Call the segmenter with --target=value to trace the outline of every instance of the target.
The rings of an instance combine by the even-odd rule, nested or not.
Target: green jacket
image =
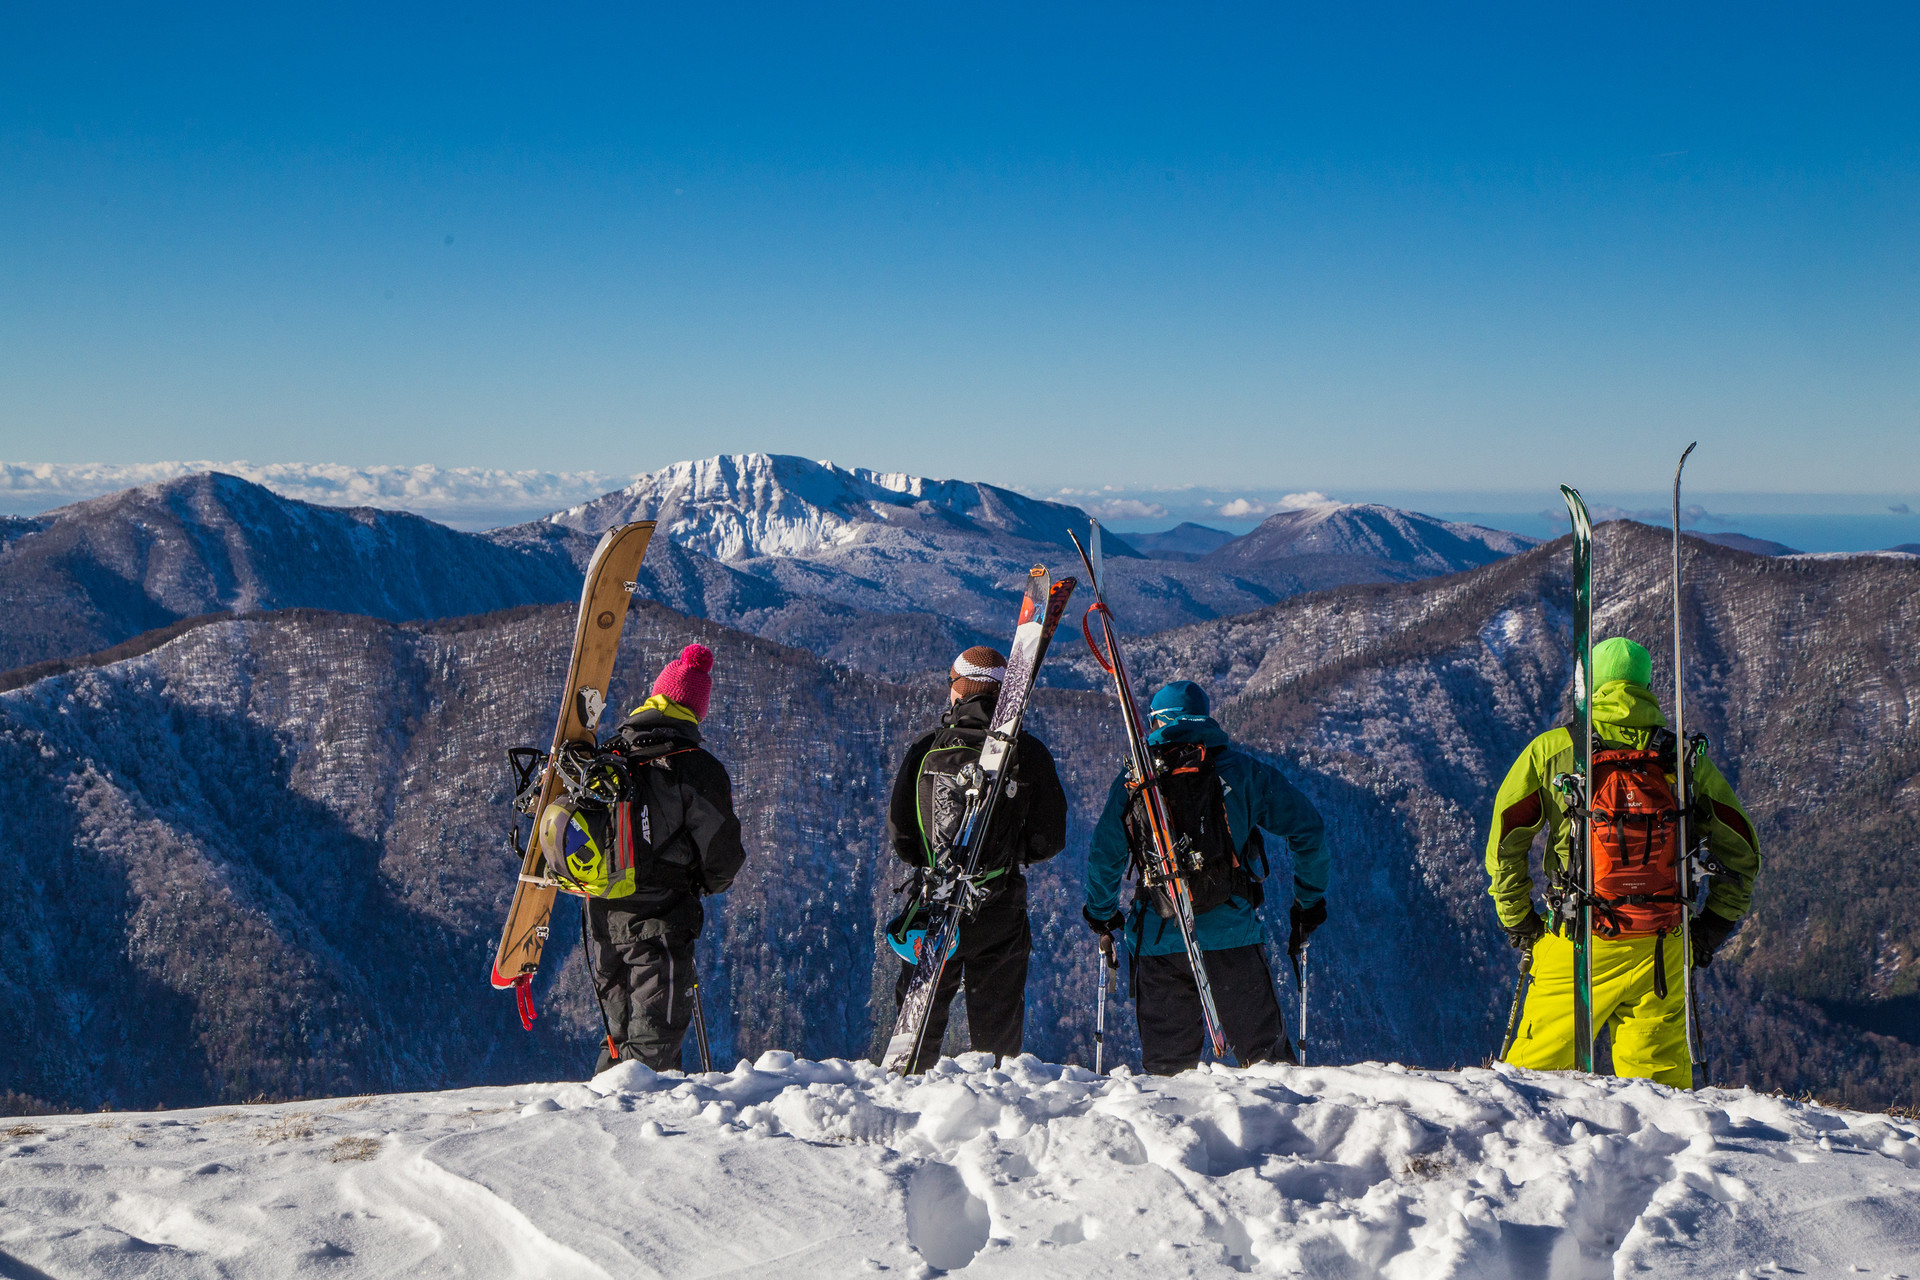
[[[1543,873],[1550,878],[1568,863],[1573,831],[1551,783],[1555,775],[1574,771],[1575,749],[1570,730],[1558,726],[1536,737],[1513,765],[1496,797],[1485,860],[1498,917],[1503,928],[1520,924],[1531,910],[1534,887],[1528,864],[1529,850],[1543,825],[1549,826],[1549,838],[1543,858]],[[1726,920],[1739,920],[1748,910],[1760,864],[1758,840],[1749,816],[1715,765],[1703,755],[1696,764],[1690,787],[1709,801],[1714,815],[1707,834],[1712,855],[1733,874],[1714,877],[1706,906]],[[1593,705],[1594,738],[1644,750],[1654,731],[1667,723],[1649,689],[1620,680],[1598,686]]]

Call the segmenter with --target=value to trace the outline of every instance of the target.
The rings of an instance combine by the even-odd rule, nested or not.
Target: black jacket
[[[669,819],[675,829],[650,833],[656,843],[654,860],[638,875],[638,892],[613,904],[635,910],[666,910],[701,895],[725,892],[745,862],[740,823],[733,808],[730,778],[724,766],[701,746],[698,725],[646,708],[623,720],[607,745],[619,747],[635,774],[637,791],[642,770],[665,767],[676,787],[679,813]]]
[[[1049,859],[1066,846],[1067,802],[1052,756],[1043,743],[1023,730],[1017,740],[1009,780],[1017,783],[1013,795],[1004,795],[997,809],[982,858],[981,869],[1008,868],[1013,874],[1006,879],[1017,879],[1020,866]],[[984,693],[960,700],[943,715],[941,727],[921,735],[909,749],[893,785],[887,824],[889,841],[897,857],[918,869],[929,867],[932,854],[923,840],[919,777],[923,761],[938,738],[953,731],[983,740],[998,694]]]

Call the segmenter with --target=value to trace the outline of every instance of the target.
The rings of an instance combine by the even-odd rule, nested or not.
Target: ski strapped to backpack
[[[1083,635],[1098,664],[1112,677],[1129,746],[1129,786],[1140,803],[1146,841],[1139,848],[1179,929],[1193,975],[1209,1043],[1216,1060],[1227,1061],[1229,1050],[1194,925],[1195,906],[1179,843],[1173,833],[1159,766],[1149,748],[1104,596],[1099,522],[1094,520],[1087,546],[1068,531],[1093,584],[1094,601],[1082,618]],[[1094,639],[1090,618],[1100,615],[1106,651]]]
[[[1256,875],[1243,861],[1227,817],[1224,786],[1217,771],[1218,750],[1199,743],[1171,743],[1149,750],[1150,772],[1145,780],[1127,779],[1131,798],[1122,818],[1138,883],[1161,920],[1176,915],[1169,875],[1177,875],[1187,886],[1192,911],[1197,917],[1237,896],[1257,908],[1264,903],[1264,865]],[[1157,791],[1173,836],[1172,869],[1164,870],[1153,853],[1153,819],[1147,791]],[[1248,850],[1265,852],[1258,840],[1249,840]]]
[[[992,891],[981,875],[981,862],[1035,678],[1076,582],[1070,577],[1050,585],[1045,567],[1036,565],[1030,572],[1002,685],[977,759],[956,771],[961,813],[950,845],[935,850],[934,863],[925,880],[926,933],[914,949],[917,960],[881,1062],[885,1069],[907,1073],[919,1063],[928,1046],[923,1043],[941,976],[958,945],[960,925]]]
[[[1575,823],[1572,856],[1556,877],[1548,897],[1550,924],[1557,928],[1562,920],[1571,927],[1573,945],[1574,1069],[1591,1073],[1594,1057],[1591,966],[1593,871],[1591,814]],[[1583,810],[1590,786],[1593,741],[1591,707],[1593,693],[1592,592],[1592,521],[1580,493],[1564,484],[1560,489],[1569,511],[1573,536],[1574,622],[1573,645],[1581,679],[1579,715],[1573,737],[1576,770],[1556,776],[1552,784],[1564,807]]]

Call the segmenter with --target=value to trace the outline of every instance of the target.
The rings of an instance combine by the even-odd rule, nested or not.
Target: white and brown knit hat
[[[952,689],[962,698],[997,690],[1005,677],[1006,657],[988,646],[973,646],[962,652],[953,662],[949,675]]]

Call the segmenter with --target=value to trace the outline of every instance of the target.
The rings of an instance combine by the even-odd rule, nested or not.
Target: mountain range
[[[960,647],[1004,640],[1008,595],[1037,561],[1069,574],[1078,568],[1066,531],[1086,529],[1085,512],[987,485],[845,469],[791,457],[749,454],[676,464],[584,505],[483,534],[462,533],[404,513],[372,508],[334,508],[280,497],[246,479],[210,473],[159,482],[0,525],[0,604],[12,621],[0,634],[0,671],[74,658],[201,614],[308,606],[398,620],[446,617],[574,598],[580,572],[601,530],[636,519],[657,519],[665,529],[640,576],[639,592],[690,615],[709,618],[895,678],[942,667]],[[1377,507],[1326,507],[1304,522],[1285,515],[1191,563],[1146,559],[1112,534],[1106,539],[1115,608],[1136,632],[1246,611],[1303,590],[1356,581],[1394,580],[1473,567],[1528,544],[1526,539]],[[1250,537],[1258,550],[1221,559]]]
[[[307,609],[201,622],[140,653],[46,677],[0,695],[0,765],[13,783],[5,830],[20,870],[0,888],[0,1012],[31,1051],[0,1055],[0,1091],[67,1107],[191,1102],[512,1081],[585,1069],[600,1032],[563,911],[537,992],[543,1013],[530,1036],[482,976],[512,882],[504,747],[546,738],[573,618],[565,604],[409,624]],[[1312,950],[1318,1060],[1390,1059],[1438,1067],[1480,1061],[1490,1051],[1511,987],[1513,964],[1486,900],[1480,861],[1490,794],[1515,752],[1570,709],[1566,540],[1450,575],[1332,587],[1134,639],[1130,656],[1143,688],[1176,675],[1205,682],[1228,729],[1289,773],[1325,815],[1337,864],[1329,923]],[[1755,915],[1708,974],[1705,1000],[1719,1081],[1912,1106],[1920,1076],[1913,847],[1920,832],[1920,752],[1911,697],[1920,564],[1903,557],[1780,560],[1688,541],[1688,713],[1759,822],[1767,855]],[[752,857],[702,943],[717,1058],[781,1048],[823,1058],[869,1052],[893,971],[875,944],[897,874],[882,844],[881,809],[899,751],[938,711],[938,679],[902,682],[650,601],[636,601],[617,668],[615,701],[633,699],[663,660],[696,638],[720,655],[709,742],[733,772]],[[1083,647],[1062,634],[1048,665],[1066,686],[1040,690],[1029,726],[1053,746],[1072,804],[1067,852],[1031,872],[1035,944],[1027,1046],[1054,1060],[1087,1057],[1093,1001],[1091,945],[1078,914],[1085,843],[1121,751],[1115,708]],[[1666,535],[1627,522],[1599,530],[1599,631],[1635,635],[1657,656],[1656,687],[1671,679]],[[660,538],[655,580],[693,597],[770,582],[742,566]],[[591,529],[554,523],[489,544],[506,553],[557,556]],[[1276,946],[1284,937],[1286,856],[1277,848],[1267,920]],[[1130,1053],[1131,1015],[1123,1003],[1114,1039]]]

